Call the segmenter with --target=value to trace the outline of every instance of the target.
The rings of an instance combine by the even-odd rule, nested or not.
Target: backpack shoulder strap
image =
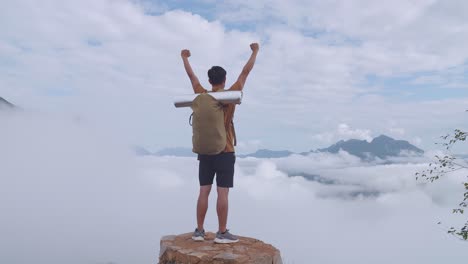
[[[233,120],[232,119],[231,124],[233,133],[234,141],[234,146],[237,146],[237,141],[235,129]]]

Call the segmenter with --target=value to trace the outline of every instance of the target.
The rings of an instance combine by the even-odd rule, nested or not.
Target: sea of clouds
[[[198,164],[195,158],[145,156],[137,158],[126,144],[110,131],[99,129],[100,125],[53,115],[17,113],[0,116],[2,125],[0,131],[0,263],[100,263],[156,263],[159,252],[159,241],[162,236],[190,232],[195,228],[195,207],[198,191]],[[463,172],[456,173],[431,184],[415,180],[414,173],[426,168],[431,152],[426,157],[401,159],[391,164],[365,163],[345,152],[336,154],[315,153],[308,156],[295,155],[278,159],[238,158],[236,163],[235,186],[230,195],[229,227],[234,234],[258,238],[281,249],[284,263],[466,263],[468,244],[446,233],[447,227],[463,224],[463,218],[450,213],[461,199]],[[216,194],[213,190],[205,227],[209,231],[217,231],[217,221],[215,209]]]

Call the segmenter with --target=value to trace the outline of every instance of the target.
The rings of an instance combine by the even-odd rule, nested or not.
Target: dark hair
[[[226,72],[222,67],[218,66],[213,66],[208,72],[209,81],[212,85],[216,85],[221,84],[225,81],[226,76]]]

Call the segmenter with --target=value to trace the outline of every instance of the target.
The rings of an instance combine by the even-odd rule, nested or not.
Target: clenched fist
[[[259,50],[259,44],[257,43],[254,43],[250,44],[250,47],[253,52],[255,52]]]
[[[187,58],[191,56],[190,50],[185,49],[181,51],[181,57],[183,58]]]

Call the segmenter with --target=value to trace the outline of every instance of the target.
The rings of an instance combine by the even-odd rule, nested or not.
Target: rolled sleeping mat
[[[241,104],[242,98],[242,91],[222,91],[218,92],[210,92],[208,93],[221,103],[230,103]],[[178,96],[174,99],[174,103],[175,107],[179,108],[180,107],[191,107],[193,100],[200,94],[191,94],[189,95],[184,95]]]

